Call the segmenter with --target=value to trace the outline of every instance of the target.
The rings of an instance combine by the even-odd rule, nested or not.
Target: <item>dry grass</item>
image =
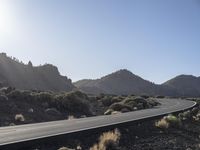
[[[72,115],[69,115],[68,118],[68,120],[72,120],[77,118]]]
[[[82,148],[79,144],[76,149],[77,150],[82,150]]]
[[[166,129],[170,127],[180,127],[181,125],[182,124],[180,119],[174,115],[170,114],[169,115],[164,117],[160,120],[155,123],[155,126],[162,129]]]
[[[16,114],[15,117],[15,121],[24,122],[25,121],[25,117],[21,114]]]
[[[112,149],[113,150],[117,150],[118,148],[118,146],[120,138],[120,133],[116,128],[114,131],[106,132],[101,135],[99,139],[99,142],[90,148],[90,150],[108,150]]]
[[[164,118],[162,118],[162,119],[155,123],[155,126],[162,129],[166,129],[169,128],[169,124],[167,120]]]
[[[166,129],[170,127],[180,127],[182,124],[181,120],[177,116],[170,114],[169,115],[162,118],[162,119],[155,123],[155,126],[163,129]],[[180,118],[180,113],[179,116]]]
[[[114,111],[110,114],[114,115],[121,114],[121,112],[119,111]]]

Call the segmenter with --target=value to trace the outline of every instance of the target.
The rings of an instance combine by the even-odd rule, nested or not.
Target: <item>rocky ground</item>
[[[57,141],[44,143],[37,143],[28,148],[22,149],[23,150],[67,150],[67,147],[75,150],[152,150],[200,150],[200,108],[196,107],[195,109],[178,114],[165,117],[154,120],[142,122],[135,124],[119,127],[117,131],[113,128],[105,130],[100,130],[89,133],[82,133],[78,135],[70,135],[62,138]],[[147,96],[142,96],[138,97],[133,95],[129,96],[102,95],[96,96],[89,96],[78,91],[67,93],[58,93],[35,91],[22,91],[10,88],[0,89],[0,125],[5,126],[19,124],[31,123],[48,121],[64,119],[68,119],[69,116],[80,117],[85,117],[97,115],[104,115],[126,112],[149,108],[159,105],[154,99]],[[199,103],[199,99],[195,99],[198,103]]]
[[[98,143],[98,139],[102,134],[102,132],[108,132],[106,131],[101,131],[93,133],[89,135],[83,135],[68,137],[58,144],[58,143],[51,145],[37,145],[38,150],[58,150],[59,148],[63,148],[68,147],[72,149],[77,150],[81,147],[84,150],[143,150],[200,150],[200,123],[199,119],[200,115],[199,107],[194,109],[180,114],[172,115],[154,120],[143,122],[122,127],[119,127],[118,130],[120,133],[120,137],[118,142],[114,141],[108,144],[107,149],[99,149],[101,148],[91,149],[91,147],[96,143]],[[168,126],[161,124],[158,125],[158,121],[165,119],[169,123]],[[62,150],[68,150],[66,149],[59,149]],[[112,131],[115,129],[109,129]],[[109,140],[112,141],[112,138]],[[105,141],[105,148],[106,146]]]

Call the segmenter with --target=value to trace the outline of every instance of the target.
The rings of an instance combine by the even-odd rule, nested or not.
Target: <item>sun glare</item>
[[[11,12],[11,8],[10,8],[8,3],[7,2],[3,0],[4,1],[0,1],[0,34],[7,34],[11,33],[12,28],[13,24]]]

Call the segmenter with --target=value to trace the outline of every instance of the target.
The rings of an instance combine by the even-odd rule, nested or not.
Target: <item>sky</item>
[[[74,81],[86,78],[90,78],[95,79],[120,69],[127,69],[143,78],[159,84],[167,80],[180,74],[191,74],[196,76],[200,76],[199,68],[200,62],[200,1],[196,0],[121,0],[0,0],[0,52],[6,52],[8,56],[13,56],[27,64],[30,59],[35,66],[42,64],[48,63],[56,65],[62,75],[66,75]]]

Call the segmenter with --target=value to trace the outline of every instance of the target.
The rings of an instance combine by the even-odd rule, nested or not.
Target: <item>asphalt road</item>
[[[179,99],[161,99],[157,100],[163,105],[161,105],[151,109],[146,109],[132,112],[113,115],[105,116],[90,117],[86,118],[70,120],[57,121],[41,123],[24,125],[7,127],[1,127],[0,130],[0,146],[27,141],[30,141],[36,139],[40,139],[48,137],[81,131],[114,125],[130,122],[147,118],[153,117],[170,113],[192,108],[196,103],[192,101],[183,100]]]

